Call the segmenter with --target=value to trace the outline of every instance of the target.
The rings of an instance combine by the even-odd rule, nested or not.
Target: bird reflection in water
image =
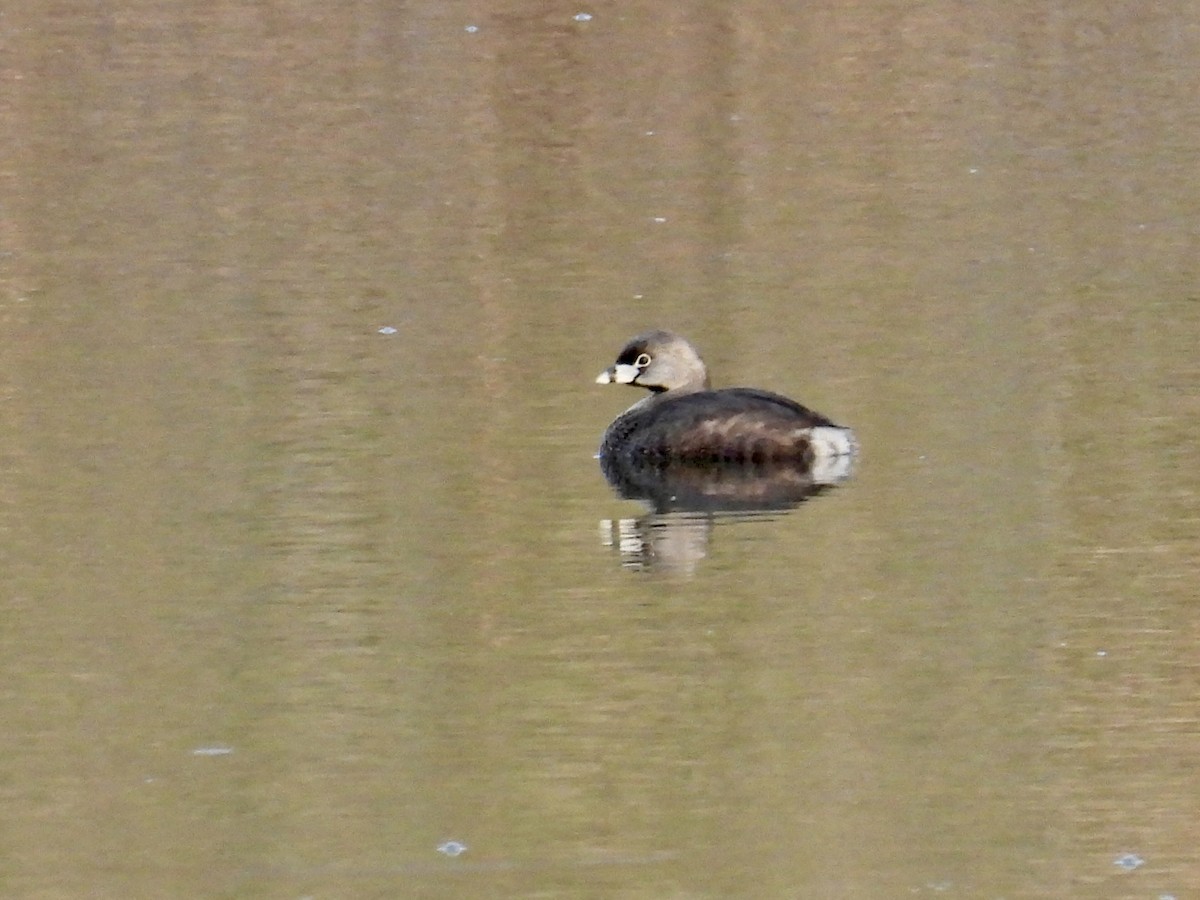
[[[823,467],[777,463],[648,464],[620,457],[600,457],[601,470],[612,488],[621,498],[642,501],[650,511],[642,517],[600,521],[601,543],[618,548],[624,567],[690,574],[705,556],[714,525],[783,513],[845,481],[852,473],[853,457],[844,456]]]

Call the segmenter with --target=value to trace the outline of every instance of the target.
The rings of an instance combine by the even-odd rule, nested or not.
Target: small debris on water
[[[442,854],[453,858],[459,856],[467,850],[467,846],[459,842],[451,840],[443,843],[437,847],[437,851]]]
[[[1132,871],[1143,865],[1145,861],[1138,855],[1131,853],[1125,853],[1114,859],[1114,864],[1126,871]]]
[[[397,328],[390,326],[383,326],[378,329],[378,333],[384,335],[391,335],[397,333]]]
[[[196,748],[192,751],[192,755],[197,756],[205,756],[207,757],[229,755],[234,752],[233,747],[221,746],[211,746],[209,747],[202,747]]]

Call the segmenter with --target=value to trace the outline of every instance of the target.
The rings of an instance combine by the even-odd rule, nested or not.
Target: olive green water
[[[1200,11],[1188,4],[709,4],[267,5],[29,3],[0,16],[0,605],[0,894],[6,897],[453,898],[1191,897],[1200,892],[1200,605],[1200,66]],[[718,382],[767,386],[855,427],[864,455],[850,483],[773,519],[676,525],[657,546],[637,542],[643,510],[612,495],[591,458],[601,430],[637,394],[592,382],[627,337],[652,325],[680,329],[702,348]]]

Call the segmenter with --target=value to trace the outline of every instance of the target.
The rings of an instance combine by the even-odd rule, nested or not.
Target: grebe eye
[[[644,369],[651,363],[651,358],[647,353],[642,353],[637,358],[634,364],[637,369]]]

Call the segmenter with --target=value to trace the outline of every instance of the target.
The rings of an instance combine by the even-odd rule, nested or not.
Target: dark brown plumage
[[[857,449],[852,432],[797,402],[772,392],[749,388],[710,389],[707,370],[696,349],[682,337],[665,331],[651,331],[631,339],[618,355],[616,362],[596,379],[598,383],[623,383],[646,388],[652,392],[613,421],[603,435],[599,453],[602,458],[617,456],[650,463],[785,463],[815,467],[844,458],[847,463]]]

